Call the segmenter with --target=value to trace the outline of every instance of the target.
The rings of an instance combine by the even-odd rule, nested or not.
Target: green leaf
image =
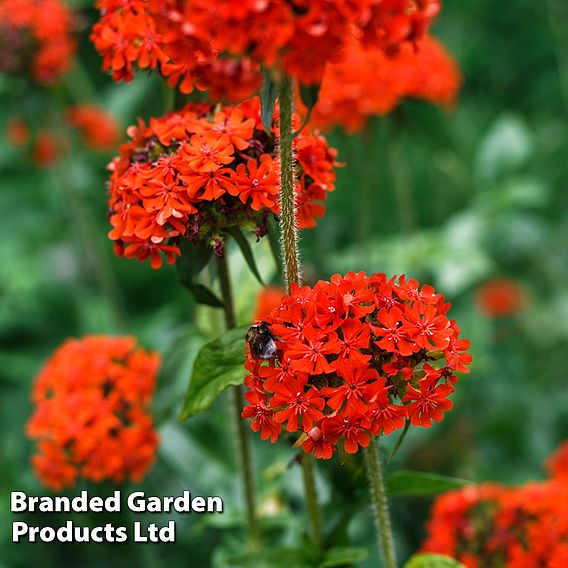
[[[466,568],[463,564],[448,556],[439,554],[418,554],[413,556],[405,563],[403,568]]]
[[[275,103],[278,93],[278,85],[266,70],[263,70],[263,83],[260,95],[261,107],[261,116],[263,125],[267,133],[270,135],[273,119]]]
[[[451,477],[437,474],[406,470],[401,470],[387,477],[387,492],[392,496],[412,496],[431,495],[473,484],[471,481]]]
[[[277,224],[274,219],[268,219],[268,231],[267,236],[270,247],[271,252],[273,256],[279,274],[281,273],[280,248],[280,243],[278,235],[279,233],[279,229]]]
[[[231,568],[309,568],[312,564],[307,561],[304,551],[300,549],[282,548],[273,548],[269,549],[265,549],[232,556],[226,558],[224,565]]]
[[[182,411],[179,419],[184,420],[207,410],[221,393],[229,387],[243,384],[246,373],[244,366],[245,336],[248,328],[242,327],[228,331],[213,341],[203,346],[197,355]]]
[[[318,101],[321,84],[319,83],[316,85],[300,85],[300,94],[302,102],[306,105],[309,115],[311,115],[311,112]]]
[[[181,239],[179,245],[181,251],[181,255],[176,262],[176,268],[179,280],[189,291],[193,296],[197,303],[219,308],[224,307],[223,301],[216,296],[209,288],[195,281],[198,275],[208,263],[211,257],[213,252],[206,242],[202,240],[195,244],[187,239]]]
[[[201,284],[197,283],[184,283],[184,285],[190,292],[193,296],[196,302],[202,304],[218,308],[223,308],[224,304],[222,300],[215,295],[212,291],[205,286]]]
[[[213,253],[211,248],[206,241],[200,240],[197,244],[193,244],[189,239],[180,239],[179,246],[181,253],[176,262],[176,267],[179,279],[184,285],[188,282],[193,283],[194,279],[203,269],[209,261]]]
[[[233,226],[226,231],[233,237],[240,249],[249,267],[259,283],[263,286],[265,285],[258,269],[252,249],[249,242],[238,226]]]
[[[360,547],[335,547],[327,550],[323,561],[318,566],[318,568],[330,568],[340,566],[350,565],[364,560],[368,557],[369,553],[368,549]]]

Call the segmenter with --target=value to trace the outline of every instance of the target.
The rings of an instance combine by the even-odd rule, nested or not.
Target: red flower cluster
[[[568,483],[557,481],[531,482],[516,489],[490,484],[464,489],[448,493],[438,498],[433,507],[431,518],[427,524],[427,536],[422,552],[448,554],[461,562],[468,568],[565,568],[568,564]]]
[[[369,277],[362,273],[350,273],[343,277],[335,274],[330,281],[319,281],[313,288],[295,286],[291,295],[264,320],[276,340],[277,356],[266,365],[249,351],[245,366],[249,373],[246,378],[248,404],[243,411],[243,417],[252,419],[252,430],[261,432],[261,438],[276,441],[284,424],[288,432],[303,431],[303,450],[320,458],[328,459],[340,443],[347,453],[356,453],[360,446],[367,447],[371,436],[390,433],[404,426],[406,420],[417,426],[430,427],[433,421],[441,421],[445,412],[453,406],[449,396],[457,379],[454,372],[466,372],[472,356],[467,353],[470,341],[459,338],[459,326],[446,315],[450,305],[428,285],[420,287],[417,281],[402,276],[397,280],[378,274]]]
[[[148,126],[142,121],[128,129],[131,141],[120,147],[120,154],[109,166],[112,172],[110,184],[110,221],[113,227],[109,235],[119,256],[134,257],[142,261],[150,257],[152,268],[159,268],[164,253],[171,264],[180,253],[179,238],[208,242],[218,255],[222,255],[224,235],[228,228],[237,226],[251,228],[259,238],[267,233],[267,217],[278,212],[278,165],[274,159],[277,140],[263,129],[260,114],[260,101],[253,99],[234,107],[213,107],[207,104],[190,104],[180,111],[171,113],[161,118],[152,118]],[[298,181],[296,192],[300,228],[312,227],[325,210],[321,203],[334,188],[336,151],[329,148],[323,136],[302,132],[295,139]]]
[[[34,80],[43,85],[49,85],[65,72],[69,66],[71,56],[75,49],[75,43],[71,37],[72,17],[68,8],[59,0],[0,0],[0,43],[2,50],[0,57],[0,73],[24,75],[31,74]]]
[[[39,452],[31,458],[38,476],[45,485],[56,491],[74,484],[79,476],[95,482],[106,480],[122,482],[129,478],[135,481],[141,480],[153,462],[158,440],[148,409],[151,400],[160,363],[159,355],[136,347],[136,340],[131,337],[87,336],[78,340],[67,340],[50,358],[36,379],[32,395],[36,410],[26,426],[29,437],[37,440]]]
[[[100,0],[97,4],[102,13],[100,21],[95,24],[91,37],[97,50],[104,56],[103,67],[112,71],[115,80],[132,79],[134,63],[141,69],[158,69],[172,87],[180,83],[181,92],[190,92],[194,86],[208,88],[213,75],[220,72],[216,81],[225,87],[218,90],[236,97],[236,93],[247,95],[245,86],[258,88],[259,77],[256,66],[259,62],[269,67],[280,67],[304,83],[312,84],[320,82],[326,62],[340,60],[344,41],[355,32],[361,34],[366,45],[375,45],[392,53],[404,42],[417,40],[423,35],[440,9],[440,0],[279,0],[193,0],[187,3],[176,0]],[[239,63],[218,58],[227,56],[245,56]]]
[[[349,132],[360,130],[368,118],[375,115],[385,115],[393,111],[404,98],[422,99],[446,107],[452,107],[462,82],[458,66],[440,43],[430,36],[426,36],[415,44],[403,44],[396,55],[388,56],[379,48],[369,48],[354,37],[346,44],[344,60],[327,66],[322,83],[319,100],[312,114],[312,123],[323,130],[339,125]]]
[[[116,146],[120,137],[120,128],[116,118],[101,107],[94,105],[78,105],[66,109],[66,120],[69,125],[78,129],[84,137],[85,145],[93,149],[107,150]]]
[[[179,86],[181,93],[190,93],[196,87],[202,90],[208,89],[212,99],[226,98],[230,101],[242,100],[253,95],[260,85],[261,79],[257,67],[247,58],[240,60],[219,57],[208,40],[197,35],[189,17],[193,9],[193,3],[185,3],[178,0],[130,0],[126,2],[118,0],[99,0],[96,4],[101,11],[101,19],[93,26],[91,38],[96,49],[103,57],[103,70],[112,72],[114,80],[132,81],[135,67],[143,70],[157,69],[172,88]]]

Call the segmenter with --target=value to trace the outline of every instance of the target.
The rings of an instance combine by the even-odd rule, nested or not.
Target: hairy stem
[[[249,433],[241,416],[243,406],[241,385],[230,388],[230,393],[233,427],[236,437],[236,446],[237,460],[241,473],[246,504],[249,538],[251,547],[258,547],[260,543],[260,530],[256,507],[256,499],[251,447]],[[217,265],[224,307],[225,326],[228,331],[236,327],[236,319],[227,257],[218,257]]]
[[[375,437],[371,437],[370,443],[365,452],[365,456],[371,496],[374,513],[378,545],[383,557],[385,568],[397,568],[396,558],[388,504],[386,493],[383,470],[380,456],[378,450],[378,444]]]
[[[281,213],[279,218],[281,239],[282,257],[282,265],[286,288],[289,294],[293,283],[300,283],[300,268],[297,221],[296,214],[292,119],[293,95],[293,83],[291,78],[285,75],[281,80],[279,97],[280,109],[280,136],[279,147],[280,169],[280,195]],[[301,459],[306,502],[309,519],[311,535],[317,547],[321,550],[323,546],[323,535],[313,471],[313,461],[311,456],[305,455]]]
[[[280,136],[279,147],[280,169],[280,203],[281,207],[280,222],[281,243],[283,262],[283,270],[287,289],[289,293],[292,283],[300,283],[300,268],[294,182],[293,138],[292,125],[293,85],[290,77],[284,76],[280,85]]]

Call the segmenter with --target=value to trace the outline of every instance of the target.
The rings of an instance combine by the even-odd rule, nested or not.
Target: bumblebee
[[[266,360],[274,358],[277,350],[274,337],[267,322],[261,321],[260,323],[252,325],[247,332],[246,336],[246,340],[250,348],[251,353],[254,358]]]

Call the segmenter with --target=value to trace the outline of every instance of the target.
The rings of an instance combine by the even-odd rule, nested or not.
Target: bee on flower
[[[404,427],[406,421],[415,426],[430,427],[433,422],[440,422],[453,405],[449,397],[453,393],[458,373],[467,373],[471,358],[468,339],[460,338],[459,326],[447,316],[450,305],[432,287],[404,277],[387,279],[384,274],[349,273],[345,276],[335,275],[328,281],[320,281],[313,287],[293,285],[292,294],[267,316],[262,324],[275,340],[276,356],[270,359],[258,357],[254,344],[249,343],[245,367],[249,373],[245,379],[247,404],[241,416],[252,419],[251,428],[274,443],[283,431],[300,434],[303,450],[327,460],[339,448],[350,454],[369,444],[371,436],[390,433]]]

